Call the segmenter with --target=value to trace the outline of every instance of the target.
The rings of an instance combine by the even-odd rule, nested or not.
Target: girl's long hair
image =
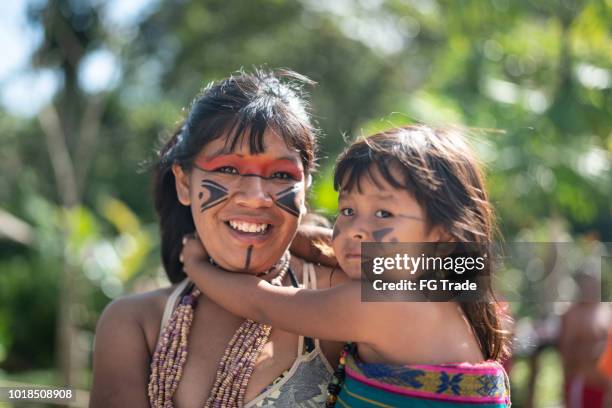
[[[429,229],[440,225],[456,243],[475,243],[479,255],[491,260],[491,246],[495,228],[492,208],[487,195],[481,167],[473,156],[462,131],[456,128],[434,128],[424,125],[415,125],[390,130],[368,137],[354,143],[344,151],[337,161],[334,177],[335,190],[351,190],[359,187],[360,181],[366,175],[377,182],[371,171],[376,168],[387,182],[395,188],[408,190],[425,211]],[[479,285],[483,296],[476,301],[464,301],[460,304],[486,359],[502,359],[508,352],[508,337],[502,326],[503,317],[491,285],[490,262],[486,262],[486,269],[479,274]],[[399,180],[392,171],[395,167],[403,177]]]

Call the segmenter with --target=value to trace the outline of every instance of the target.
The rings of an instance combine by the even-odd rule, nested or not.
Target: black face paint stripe
[[[397,217],[400,217],[408,219],[416,220],[420,221],[424,221],[424,219],[416,216],[406,215],[400,214],[396,214]]]
[[[276,179],[275,177],[269,176],[264,176],[256,174],[237,174],[238,176],[247,177],[257,177],[266,180]],[[282,180],[281,178],[280,180]]]
[[[202,186],[209,185],[213,186],[220,190],[225,191],[223,192],[227,193],[227,188],[220,184],[212,180],[204,179],[201,183]]]
[[[341,232],[340,228],[336,225],[335,224],[333,229],[332,236],[332,240],[334,240],[338,237]]]
[[[281,196],[290,192],[294,189],[298,187],[296,186],[292,186],[283,190],[278,193],[277,192],[277,197],[280,196]]]
[[[281,181],[301,181],[301,179],[290,178],[288,179],[279,179],[275,177],[271,176],[264,176],[257,174],[249,173],[245,174],[229,173],[220,173],[217,171],[210,170],[206,170],[202,168],[195,164],[194,163],[194,167],[195,167],[199,170],[205,173],[214,174],[221,174],[227,176],[253,177],[257,177],[262,179],[267,180],[277,179]]]
[[[297,193],[299,189],[299,185],[295,185],[283,190],[276,195],[276,203],[280,208],[297,217],[299,216],[301,212],[296,202],[297,197]]]
[[[253,245],[250,245],[247,249],[245,264],[244,269],[245,271],[248,270],[248,269],[250,265],[252,252],[253,250]]]
[[[228,196],[228,190],[223,186],[211,180],[202,180],[201,186],[207,189],[210,193],[210,197],[206,201],[202,203],[200,208],[201,212],[206,210],[227,200]],[[199,195],[201,200],[202,195]]]
[[[394,230],[393,228],[383,228],[383,229],[372,231],[372,236],[376,242],[381,242],[382,240],[386,235]]]

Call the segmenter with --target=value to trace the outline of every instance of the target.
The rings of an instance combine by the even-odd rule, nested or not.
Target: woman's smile
[[[232,217],[223,222],[227,228],[231,237],[239,243],[247,245],[259,245],[264,243],[270,239],[274,233],[274,227],[268,218],[242,216]]]

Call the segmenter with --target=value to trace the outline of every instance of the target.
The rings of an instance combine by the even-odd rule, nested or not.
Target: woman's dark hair
[[[186,172],[191,169],[194,159],[209,142],[221,138],[226,138],[225,148],[231,153],[239,143],[248,142],[251,154],[264,152],[263,139],[266,129],[272,129],[283,138],[287,146],[299,151],[305,172],[309,174],[315,168],[316,142],[316,130],[310,120],[307,104],[301,88],[303,84],[314,84],[308,78],[291,71],[285,70],[273,72],[257,69],[250,73],[240,72],[226,79],[207,85],[194,100],[187,118],[158,153],[158,160],[154,176],[154,195],[155,207],[160,219],[162,260],[167,276],[172,283],[180,282],[185,276],[179,261],[183,235],[196,231],[190,208],[181,204],[178,199],[172,165],[177,162]]]
[[[415,125],[390,130],[368,137],[354,143],[343,152],[337,162],[334,177],[335,190],[351,191],[355,186],[359,191],[362,178],[367,175],[376,184],[380,185],[371,170],[378,169],[381,176],[394,188],[408,190],[424,210],[429,230],[439,225],[457,243],[474,243],[480,255],[491,259],[490,246],[494,232],[493,212],[485,188],[484,179],[480,165],[473,156],[462,132],[456,128],[434,128],[424,125]],[[490,282],[490,265],[486,265],[488,270],[481,272],[485,279],[478,281],[484,297],[472,302],[460,302],[462,309],[472,328],[486,359],[500,359],[508,353],[507,333],[502,329],[502,318]],[[403,177],[399,180],[392,171],[395,167]]]

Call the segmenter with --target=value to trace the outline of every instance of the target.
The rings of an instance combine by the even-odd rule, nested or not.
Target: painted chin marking
[[[247,249],[244,270],[247,271],[250,265],[251,257],[253,250],[253,245],[250,245]]]

